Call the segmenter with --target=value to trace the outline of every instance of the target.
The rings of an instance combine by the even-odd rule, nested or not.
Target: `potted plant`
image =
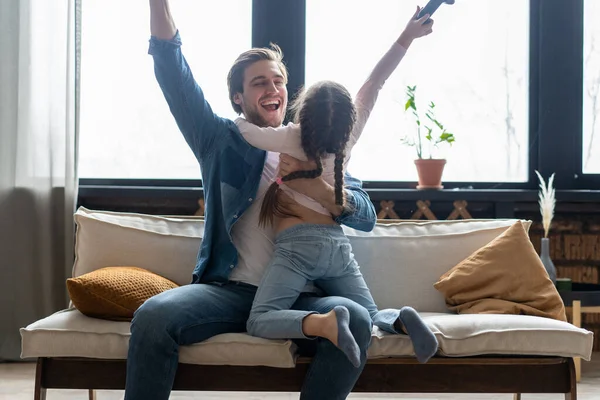
[[[425,113],[425,121],[421,120],[415,99],[416,86],[407,86],[407,100],[405,104],[405,112],[410,110],[415,118],[417,129],[416,138],[406,137],[402,140],[404,144],[415,147],[417,154],[417,158],[414,162],[416,166],[418,175],[418,184],[417,189],[442,189],[442,175],[446,162],[446,158],[433,158],[433,149],[438,147],[441,143],[446,143],[450,145],[455,141],[455,137],[453,133],[448,132],[444,125],[438,120],[435,114],[435,103],[431,101]],[[428,157],[424,156],[424,145],[428,143]]]

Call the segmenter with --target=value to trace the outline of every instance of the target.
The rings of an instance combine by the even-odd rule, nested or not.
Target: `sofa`
[[[396,308],[407,305],[414,307],[433,331],[440,344],[439,353],[424,365],[416,362],[409,336],[386,334],[374,326],[367,365],[354,388],[355,392],[454,393],[514,393],[517,399],[521,393],[564,393],[566,399],[576,400],[575,357],[591,360],[593,333],[561,320],[522,313],[458,312],[451,307],[446,296],[434,286],[442,276],[476,252],[488,246],[518,223],[528,230],[532,222],[507,219],[485,220],[472,219],[449,221],[379,221],[370,233],[343,227],[352,243],[355,256],[377,303],[380,308]],[[75,259],[72,273],[75,278],[106,267],[135,266],[164,277],[180,285],[189,284],[203,234],[204,222],[201,217],[159,216],[90,210],[82,207],[75,212],[76,234]],[[130,322],[105,319],[86,316],[71,303],[68,308],[21,328],[23,359],[37,360],[35,399],[44,399],[47,389],[89,389],[90,398],[94,398],[94,390],[124,389]],[[200,391],[299,391],[311,359],[298,356],[294,342],[287,340],[268,340],[238,333],[218,335],[204,342],[181,347],[179,365],[173,390]],[[528,282],[514,282],[522,287],[528,288]],[[507,268],[525,268],[516,264]],[[527,239],[523,245],[533,247]]]

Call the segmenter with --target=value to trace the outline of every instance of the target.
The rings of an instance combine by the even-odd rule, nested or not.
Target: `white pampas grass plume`
[[[549,179],[547,185],[542,177],[537,170],[535,172],[538,177],[540,182],[539,187],[540,187],[539,198],[540,214],[541,212],[543,226],[544,230],[544,237],[548,238],[548,234],[551,223],[554,216],[555,203],[555,190],[553,186],[553,182],[555,174],[553,173]]]

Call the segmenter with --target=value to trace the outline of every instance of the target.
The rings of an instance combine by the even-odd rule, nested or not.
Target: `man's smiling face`
[[[274,61],[262,60],[254,63],[247,67],[244,73],[243,89],[243,93],[237,93],[234,97],[234,102],[240,106],[246,119],[253,124],[264,127],[269,126],[274,128],[282,125],[286,112],[288,95],[286,85],[286,80],[279,67],[278,63]]]

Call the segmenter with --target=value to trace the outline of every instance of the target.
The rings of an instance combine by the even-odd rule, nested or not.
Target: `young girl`
[[[437,340],[415,310],[409,307],[400,309],[378,310],[351,251],[350,242],[328,211],[316,201],[289,188],[284,183],[295,179],[321,177],[335,188],[335,203],[344,206],[343,176],[347,166],[351,150],[358,140],[367,121],[381,87],[400,62],[413,39],[426,35],[431,31],[431,25],[422,25],[427,16],[419,20],[412,19],[398,40],[379,62],[357,94],[355,101],[342,85],[329,81],[318,82],[298,97],[293,106],[295,122],[279,128],[261,128],[240,118],[235,121],[244,137],[251,145],[269,151],[285,153],[302,160],[313,160],[316,164],[315,170],[294,172],[279,178],[270,186],[264,197],[260,214],[260,224],[274,226],[276,235],[274,255],[258,288],[246,329],[251,335],[269,338],[295,338],[324,337],[341,349],[355,366],[359,367],[367,354],[362,355],[349,327],[349,313],[345,307],[338,306],[325,315],[306,311],[290,310],[308,281],[312,281],[329,295],[346,297],[362,305],[368,310],[375,325],[388,332],[399,333],[405,330],[411,338],[417,359],[424,363],[437,352]]]

